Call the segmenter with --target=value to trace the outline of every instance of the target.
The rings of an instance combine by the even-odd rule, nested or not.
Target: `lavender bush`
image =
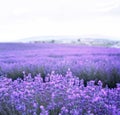
[[[18,43],[2,43],[0,46],[0,115],[120,115],[120,65],[120,49],[113,48],[97,47],[79,46],[75,45],[47,44],[42,43],[38,44]]]
[[[84,79],[84,86],[86,86],[88,81],[93,80],[97,81],[94,83],[98,86],[98,81],[101,80],[104,88],[107,84],[109,88],[113,88],[117,87],[116,83],[120,83],[120,54],[120,49],[113,48],[97,47],[82,46],[54,44],[40,43],[41,44],[19,43],[1,43],[0,46],[0,75],[3,75],[13,79],[14,80],[18,78],[19,77],[23,78],[22,71],[24,71],[27,73],[31,73],[33,77],[39,73],[41,73],[41,78],[45,79],[45,76],[53,70],[57,73],[60,74],[65,75],[66,72],[68,68],[71,68],[71,70],[75,76],[76,76],[80,79]]]
[[[40,74],[36,75],[37,76],[32,77],[30,73],[27,76],[25,72],[23,72],[24,79],[19,78],[13,81],[12,80],[11,78],[7,78],[3,76],[0,77],[0,115],[102,115],[100,114],[107,115],[120,115],[120,84],[116,84],[119,86],[117,88],[113,89],[109,89],[108,87],[104,88],[102,88],[102,84],[100,80],[98,83],[98,87],[94,85],[94,81],[90,81],[87,86],[88,87],[84,87],[83,80],[79,80],[78,77],[74,76],[70,70],[69,68],[65,76],[63,76],[59,74],[55,74],[54,71],[47,75],[45,80],[45,84],[42,79]]]

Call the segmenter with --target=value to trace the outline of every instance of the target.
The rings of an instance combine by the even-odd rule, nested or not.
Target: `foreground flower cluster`
[[[77,77],[73,76],[70,70],[68,70],[65,76],[60,75],[56,74],[53,71],[52,73],[47,75],[45,79],[46,82],[44,84],[40,74],[37,75],[33,77],[32,78],[31,74],[25,75],[25,72],[24,75],[24,79],[17,78],[19,79],[12,81],[12,79],[0,76],[0,115],[120,115],[120,84],[117,84],[117,88],[113,89],[105,88],[103,89],[100,81],[98,82],[99,86],[94,86],[94,81],[92,81],[88,82],[88,86],[84,88],[83,81],[84,80],[79,80]]]

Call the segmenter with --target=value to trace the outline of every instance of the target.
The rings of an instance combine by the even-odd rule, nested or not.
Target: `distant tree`
[[[34,43],[40,43],[42,41],[34,41]]]
[[[55,40],[51,40],[51,43],[55,43]]]
[[[80,42],[82,40],[79,39],[76,41]]]

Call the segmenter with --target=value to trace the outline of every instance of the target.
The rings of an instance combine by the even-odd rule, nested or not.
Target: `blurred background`
[[[120,39],[120,2],[119,0],[56,0],[22,0],[18,1],[14,0],[3,0],[5,1],[0,1],[0,42],[23,42],[51,40],[62,40],[62,42],[70,42],[76,40],[81,41],[78,39],[91,39],[89,38],[101,40],[107,39],[110,40],[115,40],[119,41]]]

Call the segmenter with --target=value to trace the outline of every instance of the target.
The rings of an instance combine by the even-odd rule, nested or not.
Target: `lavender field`
[[[63,44],[41,43],[0,43],[0,115],[120,115],[120,49],[118,48],[97,47],[73,45]]]

